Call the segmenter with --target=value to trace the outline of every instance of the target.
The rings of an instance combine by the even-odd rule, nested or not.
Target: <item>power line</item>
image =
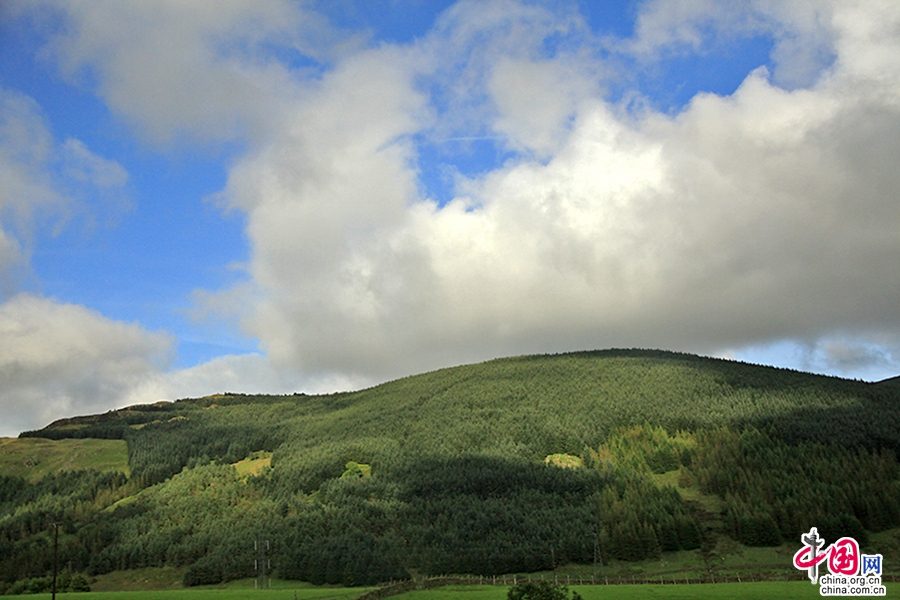
[[[255,586],[256,589],[263,589],[267,587],[271,588],[271,580],[268,575],[270,568],[270,561],[267,554],[270,550],[270,543],[268,539],[258,539],[254,541],[254,550],[256,554],[255,565],[255,571],[257,575]]]

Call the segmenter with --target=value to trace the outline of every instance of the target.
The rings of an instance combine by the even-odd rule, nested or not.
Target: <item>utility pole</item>
[[[257,557],[255,561],[255,569],[257,574],[257,578],[255,585],[255,589],[263,589],[267,587],[271,587],[271,582],[267,576],[270,565],[270,561],[267,556],[267,553],[270,549],[270,545],[269,540],[259,539],[254,542],[254,547]]]
[[[58,561],[58,537],[59,523],[55,522],[52,525],[54,529],[54,543],[53,566],[52,593],[52,600],[56,600],[57,583]]]

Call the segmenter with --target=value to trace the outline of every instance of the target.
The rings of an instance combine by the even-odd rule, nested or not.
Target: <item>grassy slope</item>
[[[269,467],[271,463],[272,452],[255,452],[247,458],[232,464],[236,467],[237,476],[245,478],[251,476],[259,475],[265,467]]]
[[[32,482],[36,481],[48,474],[64,470],[87,469],[95,469],[101,471],[121,471],[129,475],[128,457],[126,443],[120,440],[78,439],[50,440],[38,438],[0,438],[0,474],[11,476],[18,476]]]

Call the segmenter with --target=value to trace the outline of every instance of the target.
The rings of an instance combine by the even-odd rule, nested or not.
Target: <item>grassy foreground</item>
[[[585,600],[625,600],[649,598],[684,600],[692,599],[727,600],[738,598],[749,600],[785,600],[819,598],[818,587],[804,581],[771,582],[676,585],[623,585],[571,586],[570,590],[577,590]],[[292,587],[285,585],[263,590],[239,587],[222,589],[218,588],[158,591],[102,592],[57,594],[58,598],[77,600],[257,600],[292,600],[295,596],[299,600],[351,600],[362,594],[367,588]],[[508,588],[501,586],[486,586],[455,586],[411,592],[391,597],[399,600],[505,600]],[[51,594],[8,596],[3,598],[26,600],[47,600]],[[900,583],[886,583],[887,597],[893,597],[900,591]]]
[[[729,600],[739,598],[745,600],[770,600],[819,598],[819,587],[804,581],[786,582],[726,583],[717,584],[667,585],[649,584],[643,585],[571,586],[570,590],[577,590],[585,600],[626,600],[650,598],[686,600],[691,599]],[[394,597],[398,600],[506,600],[507,588],[486,586],[464,587],[451,587],[412,592]],[[887,583],[887,597],[897,594],[900,589],[900,585]]]
[[[261,590],[256,590],[252,588],[225,588],[191,589],[156,591],[117,591],[57,594],[57,599],[78,600],[246,600],[291,600],[296,596],[300,600],[352,600],[370,588],[309,588],[299,587],[295,588],[283,587]],[[45,600],[51,598],[51,594],[33,594],[16,596],[3,596],[4,599],[35,600]],[[502,595],[504,599],[506,593],[504,588]]]

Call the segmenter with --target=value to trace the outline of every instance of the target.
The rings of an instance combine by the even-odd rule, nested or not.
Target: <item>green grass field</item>
[[[787,582],[726,583],[719,584],[665,585],[649,584],[645,585],[573,586],[569,590],[577,590],[585,600],[626,600],[650,598],[681,600],[695,599],[726,600],[736,599],[757,600],[806,599],[819,597],[819,587],[803,581]],[[391,598],[398,600],[505,600],[508,588],[497,586],[451,587],[411,592]],[[893,596],[900,589],[900,584],[887,584],[887,597]]]
[[[246,600],[292,600],[295,593],[298,600],[353,600],[366,590],[357,588],[299,588],[277,588],[261,590],[235,588],[219,589],[193,589],[165,591],[130,591],[75,593],[57,594],[58,599],[85,600]],[[3,598],[26,600],[47,600],[52,594],[33,594],[17,596],[4,596]]]
[[[238,476],[244,478],[259,475],[265,467],[271,466],[272,452],[261,451],[252,453],[249,457],[233,464],[237,471]]]
[[[220,598],[230,598],[232,593],[256,593],[256,579],[243,579],[233,580],[223,584],[184,588],[182,582],[186,568],[166,567],[149,567],[125,571],[117,571],[97,576],[91,580],[92,593],[84,599],[102,597],[106,593],[138,592],[142,594],[162,593],[161,600],[169,593],[186,594],[188,598],[202,600],[206,595],[196,596],[189,595],[195,592],[228,592]],[[320,598],[355,597],[372,588],[340,588],[332,586],[318,586],[305,582],[272,578],[269,584],[273,590],[285,590],[296,591],[299,598]]]
[[[819,588],[805,581],[782,582],[730,583],[683,585],[623,585],[571,586],[586,600],[627,600],[648,598],[680,600],[696,599],[722,600],[739,599],[754,600],[809,599],[819,597]],[[352,600],[364,592],[366,588],[338,588],[298,586],[288,582],[278,582],[272,589],[256,590],[244,583],[235,587],[158,591],[102,592],[58,594],[59,598],[83,600],[278,600],[292,600],[295,596],[299,600]],[[392,598],[399,600],[505,600],[508,587],[486,586],[451,586],[429,590],[409,592]],[[26,600],[43,600],[50,598],[50,594],[8,596],[4,598]],[[887,597],[894,597],[900,590],[900,584],[887,583]]]
[[[53,440],[38,438],[0,438],[0,474],[21,477],[30,482],[36,482],[46,475],[64,470],[87,469],[95,469],[101,471],[120,471],[129,476],[127,444],[124,440],[89,439],[91,438]]]

